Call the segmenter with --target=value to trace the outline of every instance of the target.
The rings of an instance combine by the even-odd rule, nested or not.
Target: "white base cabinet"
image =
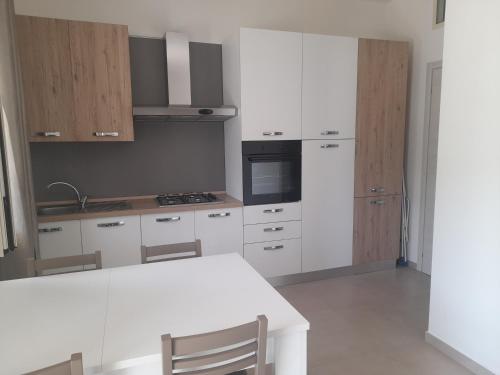
[[[48,259],[58,257],[70,256],[82,254],[82,242],[80,220],[76,220],[74,221],[70,221],[46,223],[40,223],[38,227],[39,237],[39,241],[40,259]],[[54,270],[55,271],[46,271],[45,274],[65,272],[79,271],[83,269],[82,266],[78,266]]]
[[[190,242],[194,242],[195,238],[194,225],[194,211],[185,211],[183,212],[146,215],[141,215],[141,221],[142,243],[145,246],[156,246]]]
[[[202,248],[202,255],[206,256],[230,253],[236,252],[243,256],[243,214],[241,208],[232,208],[228,209],[212,210],[195,211],[195,238],[201,240]]]
[[[83,247],[83,253],[92,253],[99,250],[102,252],[102,264],[103,268],[140,264],[141,262],[140,250],[141,244],[140,216],[129,216],[125,217],[118,217],[81,220]]]
[[[245,259],[265,278],[301,273],[301,239],[292,239],[286,240],[260,243],[248,244],[245,245]]]
[[[355,140],[340,140],[336,141],[302,141],[302,216],[303,220],[302,233],[302,272],[308,272],[352,265],[353,225],[354,168]]]

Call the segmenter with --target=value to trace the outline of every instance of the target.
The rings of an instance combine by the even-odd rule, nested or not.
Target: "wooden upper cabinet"
[[[75,139],[75,115],[73,99],[73,89],[69,40],[69,26],[67,21],[53,19],[23,16],[16,16],[17,41],[21,66],[26,118],[29,131],[28,136],[30,141],[71,141]]]
[[[22,73],[29,141],[134,141],[128,34],[127,26],[87,22],[70,21],[26,16],[16,16],[16,24],[18,44]]]
[[[132,113],[132,102],[128,32],[127,26],[71,21],[69,25],[69,35],[73,76],[74,100],[76,119],[77,139],[84,141],[94,141],[98,140],[109,141],[134,141]]]
[[[408,43],[378,40],[359,39],[358,68],[357,118],[356,133],[355,197],[401,194],[402,186],[405,135],[407,88],[409,49]]]

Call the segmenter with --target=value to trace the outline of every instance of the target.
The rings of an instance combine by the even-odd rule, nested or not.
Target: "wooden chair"
[[[202,253],[200,240],[197,240],[194,242],[173,244],[169,245],[154,246],[150,247],[142,246],[141,249],[141,258],[142,264],[158,262],[192,258],[197,257],[201,257]],[[163,258],[148,259],[152,257],[161,257]],[[188,253],[193,253],[195,254],[185,255]]]
[[[83,375],[83,368],[82,353],[75,353],[77,354],[72,354],[70,360],[59,363],[55,365],[38,370],[24,374],[27,375]]]
[[[28,277],[34,277],[42,274],[43,271],[71,267],[91,265],[95,265],[95,269],[102,269],[101,251],[97,251],[93,254],[88,254],[72,256],[52,258],[48,259],[37,259],[31,258],[27,259],[27,271]]]
[[[215,332],[197,335],[173,338],[168,334],[162,336],[163,375],[171,375],[179,372],[183,375],[218,375],[241,374],[266,375],[266,354],[267,328],[268,322],[266,316],[258,316],[256,321],[236,327]]]

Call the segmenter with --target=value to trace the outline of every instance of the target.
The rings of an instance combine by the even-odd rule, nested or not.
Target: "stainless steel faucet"
[[[88,195],[81,195],[81,194],[77,188],[73,185],[69,183],[65,182],[57,181],[59,182],[54,182],[46,186],[49,191],[53,186],[60,185],[66,186],[72,189],[75,193],[81,210],[85,209],[86,204],[88,199]]]

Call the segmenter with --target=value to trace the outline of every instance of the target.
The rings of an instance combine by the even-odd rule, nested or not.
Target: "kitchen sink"
[[[125,201],[114,201],[110,202],[103,202],[87,203],[83,211],[80,206],[76,204],[69,205],[65,205],[49,206],[39,207],[37,211],[38,215],[42,216],[57,215],[61,215],[77,213],[93,213],[126,210],[131,208],[130,204]]]

